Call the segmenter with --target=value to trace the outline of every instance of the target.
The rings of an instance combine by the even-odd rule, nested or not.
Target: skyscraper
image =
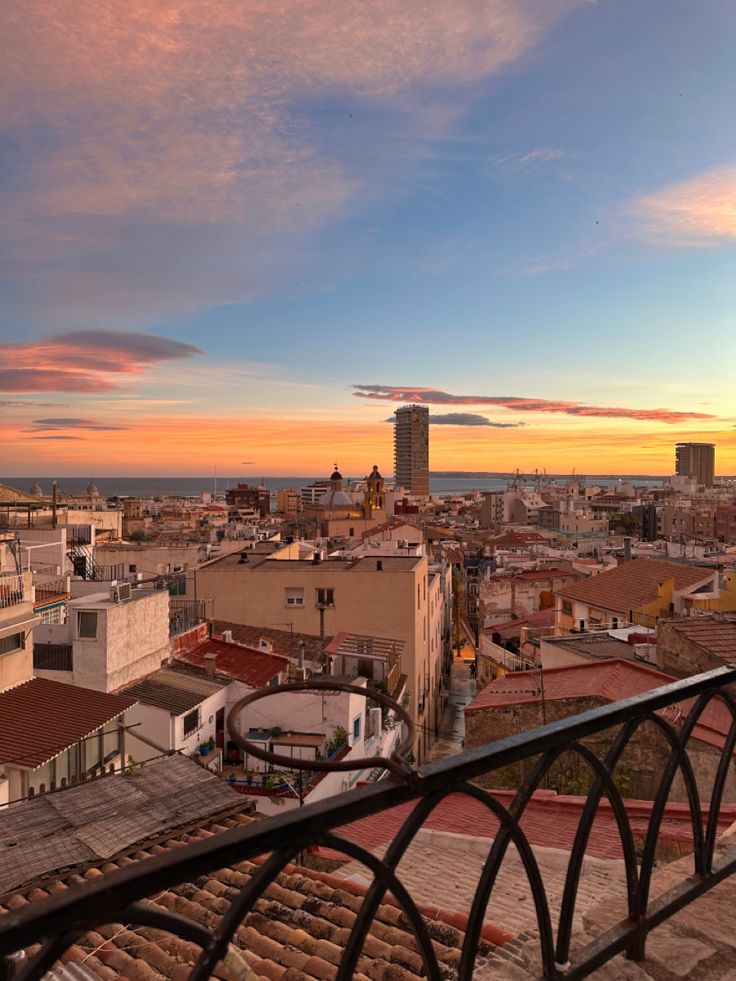
[[[713,486],[715,466],[715,444],[709,443],[687,442],[676,443],[676,475],[694,478],[697,484],[708,487]]]
[[[394,470],[396,483],[410,491],[415,496],[429,496],[429,407],[418,405],[408,405],[397,409],[395,413],[394,448]]]

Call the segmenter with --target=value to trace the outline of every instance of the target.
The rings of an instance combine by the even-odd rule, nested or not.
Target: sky
[[[262,474],[328,474],[335,463],[350,473],[392,470],[392,413],[401,403],[429,404],[431,469],[671,474],[677,440],[715,441],[717,472],[736,475],[736,71],[736,5],[727,0],[361,0],[167,0],[6,0],[0,11],[0,296],[0,458],[5,472],[60,476]]]

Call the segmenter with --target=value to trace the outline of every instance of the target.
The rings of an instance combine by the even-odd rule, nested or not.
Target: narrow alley
[[[451,684],[449,699],[441,720],[439,736],[430,749],[427,760],[429,762],[445,758],[462,751],[465,729],[464,708],[472,699],[476,692],[476,681],[471,676],[471,660],[455,658],[452,665]]]

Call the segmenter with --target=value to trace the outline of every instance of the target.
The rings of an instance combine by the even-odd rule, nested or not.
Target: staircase
[[[86,544],[73,544],[67,552],[67,556],[71,561],[75,575],[90,581],[104,581],[107,577],[103,570],[97,563],[94,557],[94,551],[93,546]]]

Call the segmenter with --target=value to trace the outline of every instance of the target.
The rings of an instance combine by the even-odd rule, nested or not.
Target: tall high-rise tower
[[[687,442],[676,443],[676,475],[694,478],[698,485],[709,487],[714,485],[715,459],[715,444],[709,443]]]
[[[396,483],[404,487],[414,495],[421,496],[429,496],[429,407],[418,405],[408,405],[397,409],[395,413],[394,446],[394,470]]]

